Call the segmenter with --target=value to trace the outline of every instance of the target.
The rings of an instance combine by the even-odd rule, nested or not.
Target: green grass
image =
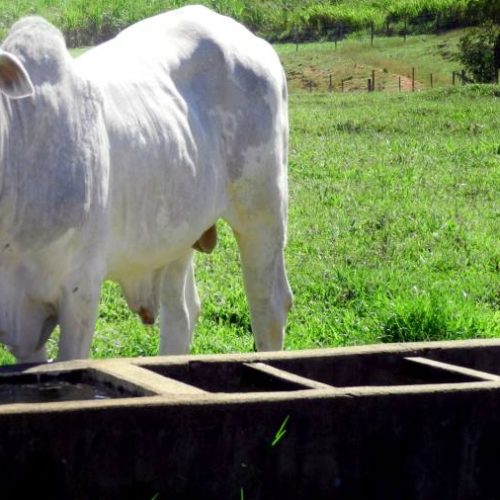
[[[305,95],[292,98],[292,125],[290,246],[288,252],[293,287],[297,296],[297,307],[292,315],[288,345],[293,348],[387,341],[430,340],[494,335],[500,333],[498,306],[500,290],[498,275],[500,254],[498,246],[500,166],[500,144],[496,130],[500,119],[497,112],[500,92],[490,87],[490,93],[476,87],[411,94]],[[293,276],[293,268],[307,270]]]

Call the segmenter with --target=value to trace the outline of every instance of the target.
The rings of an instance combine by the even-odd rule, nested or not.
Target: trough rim
[[[396,398],[403,395],[454,394],[458,392],[495,391],[500,390],[500,381],[489,380],[464,382],[402,385],[311,388],[290,391],[278,391],[235,393],[214,393],[201,390],[187,393],[148,395],[133,397],[99,400],[81,400],[58,402],[4,404],[0,406],[0,420],[3,415],[39,413],[43,414],[64,412],[101,411],[127,407],[130,411],[158,407],[248,405],[290,402],[291,406],[300,401],[331,400],[349,398],[369,398],[373,397]],[[471,340],[381,344],[295,351],[279,351],[275,352],[169,356],[80,360],[33,365],[20,365],[17,372],[13,366],[8,367],[10,373],[39,373],[64,372],[76,370],[89,370],[108,375],[115,369],[125,374],[129,369],[137,373],[137,369],[149,371],[149,367],[162,366],[172,366],[193,362],[216,363],[220,362],[243,363],[268,362],[306,358],[323,358],[383,354],[392,354],[404,356],[424,355],[434,351],[454,349],[469,349],[500,348],[500,339],[475,339]],[[151,392],[151,388],[136,384],[140,388]],[[169,377],[157,376],[172,381]]]

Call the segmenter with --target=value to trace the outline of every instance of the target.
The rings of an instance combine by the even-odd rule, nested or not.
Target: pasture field
[[[491,86],[466,86],[411,93],[293,93],[290,99],[291,137],[289,176],[290,194],[288,272],[296,302],[289,318],[286,350],[383,342],[471,338],[500,336],[500,135],[500,87]],[[220,244],[211,256],[196,254],[196,274],[203,309],[194,338],[192,353],[251,351],[253,342],[242,284],[236,245],[226,224],[219,223]],[[158,353],[158,328],[144,326],[128,310],[116,285],[107,282],[103,288],[101,307],[92,349],[92,357],[145,356]],[[57,333],[49,342],[52,355],[56,352]],[[10,356],[2,351],[1,362],[11,362]]]
[[[333,90],[338,92],[344,79],[346,91],[367,90],[367,79],[372,77],[372,70],[375,70],[375,90],[398,91],[400,77],[402,90],[411,90],[412,67],[415,69],[416,88],[419,90],[431,88],[431,73],[433,88],[452,85],[452,72],[461,70],[461,66],[457,59],[459,39],[464,35],[464,30],[455,30],[438,35],[421,34],[410,37],[404,43],[401,37],[376,37],[371,45],[369,38],[353,36],[336,44],[332,42],[317,42],[297,45],[293,44],[275,44],[286,69],[291,92],[303,90],[328,91],[330,87],[330,75]]]

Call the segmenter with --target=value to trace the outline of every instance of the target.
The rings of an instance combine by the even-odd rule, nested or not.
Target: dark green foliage
[[[468,5],[467,14],[470,18],[472,23],[481,25],[466,34],[460,41],[461,61],[472,77],[474,81],[482,83],[495,82],[498,78],[498,72],[500,69],[500,0],[469,0]]]
[[[482,26],[471,30],[462,37],[460,41],[460,48],[461,52],[460,59],[462,63],[472,77],[474,81],[481,83],[491,83],[496,81],[497,77],[497,73],[500,68],[500,25],[494,23],[490,21]]]
[[[476,22],[483,22],[487,20],[496,23],[500,23],[500,0],[468,0],[468,15],[473,17]]]

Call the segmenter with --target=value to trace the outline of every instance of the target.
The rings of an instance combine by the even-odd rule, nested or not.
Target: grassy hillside
[[[372,46],[369,39],[353,37],[338,43],[330,42],[302,44],[297,47],[295,44],[280,44],[276,46],[287,72],[291,91],[304,90],[329,90],[331,74],[334,91],[340,89],[341,80],[345,80],[344,90],[367,90],[367,79],[372,77],[372,70],[375,70],[376,90],[398,90],[400,77],[403,91],[411,89],[412,68],[415,68],[416,89],[420,90],[431,86],[431,73],[434,87],[446,86],[452,84],[452,72],[461,69],[456,59],[458,42],[463,33],[462,29],[439,35],[418,35],[408,38],[405,43],[402,38],[388,37],[376,37]]]
[[[499,88],[492,86],[469,86],[413,93],[296,93],[291,96],[290,200],[288,270],[296,302],[290,316],[286,349],[294,349],[380,342],[470,338],[500,335],[500,252],[498,241],[500,185]],[[250,351],[253,344],[235,244],[227,225],[219,224],[220,243],[213,255],[196,255],[196,274],[203,306],[194,341],[193,353]],[[105,283],[92,353],[96,357],[155,355],[158,348],[158,329],[145,327],[128,310],[116,285]],[[50,340],[51,352],[55,354],[56,336]],[[0,363],[11,359],[2,351]]]

